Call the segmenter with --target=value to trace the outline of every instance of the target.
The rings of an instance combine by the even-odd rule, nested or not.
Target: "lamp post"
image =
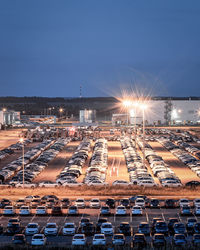
[[[142,149],[143,159],[143,165],[145,165],[145,109],[148,107],[144,104],[143,103],[140,107],[142,110],[143,125],[143,145]]]
[[[22,145],[22,164],[23,178],[23,189],[24,187],[24,139],[22,138],[20,138],[20,142]]]
[[[129,109],[128,109],[131,105],[132,104],[131,101],[127,100],[125,100],[123,101],[123,105],[127,110],[127,119],[126,123],[127,121],[127,125],[128,127],[129,119]]]

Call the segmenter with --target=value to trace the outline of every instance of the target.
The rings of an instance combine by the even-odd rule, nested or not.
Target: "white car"
[[[19,212],[20,215],[26,215],[26,216],[31,214],[30,210],[28,206],[21,206]]]
[[[47,235],[57,235],[58,231],[58,227],[57,227],[56,223],[47,223],[47,224],[44,230],[44,234]]]
[[[138,206],[143,208],[144,206],[145,208],[145,200],[142,198],[137,198],[135,201],[135,206]]]
[[[195,207],[195,215],[200,215],[200,206],[196,206],[198,207]]]
[[[181,183],[176,181],[170,180],[165,180],[167,181],[162,182],[162,186],[165,187],[180,187],[183,185]]]
[[[81,198],[78,198],[75,202],[75,206],[77,206],[79,208],[85,208],[85,200]]]
[[[84,234],[75,234],[73,237],[72,241],[72,245],[74,246],[81,245],[85,245],[86,243],[86,239]]]
[[[36,209],[36,210],[35,214],[38,215],[47,215],[47,208],[44,206],[38,206]]]
[[[15,186],[15,187],[20,188],[22,188],[24,186],[24,188],[35,188],[38,186],[36,184],[32,183],[24,183],[24,184],[23,186],[23,183],[17,183]]]
[[[64,227],[63,225],[63,230],[62,231],[63,235],[74,235],[75,233],[76,228],[74,223],[65,223]]]
[[[179,206],[181,207],[186,206],[190,206],[190,203],[188,199],[182,198],[184,199],[180,199],[179,202]]]
[[[62,185],[63,187],[67,186],[65,187],[78,187],[83,185],[83,183],[82,183],[76,182],[78,183],[74,182],[75,183],[71,182],[72,183],[68,182],[64,182]]]
[[[28,235],[33,235],[38,233],[39,231],[39,227],[38,223],[30,223],[26,226],[25,230],[25,234]]]
[[[132,215],[142,215],[143,213],[143,211],[141,207],[139,206],[134,206],[132,209]]]
[[[90,203],[90,207],[93,208],[100,208],[101,204],[100,200],[98,198],[94,198],[92,199],[91,199]]]
[[[14,215],[15,213],[15,208],[14,210],[13,206],[6,206],[3,210],[3,215]]]
[[[158,186],[154,181],[150,180],[142,180],[138,182],[138,185],[142,187],[154,187]]]
[[[58,187],[58,183],[54,183],[50,181],[43,181],[45,182],[40,182],[38,186],[39,187],[44,187],[53,188]]]
[[[127,213],[125,206],[120,205],[120,206],[117,207],[115,213],[117,215],[126,215]]]
[[[31,241],[31,245],[39,246],[43,246],[46,245],[46,237],[42,234],[35,234],[34,236],[33,234]]]
[[[106,245],[106,241],[105,236],[104,234],[95,234],[93,237],[93,239],[92,244],[95,245]]]
[[[127,181],[123,180],[115,180],[112,184],[112,186],[125,186],[126,187],[130,185],[131,184]]]
[[[200,207],[200,198],[196,198],[198,199],[194,199],[193,202],[194,206],[196,207]]]
[[[104,222],[106,223],[102,223],[101,228],[101,234],[108,235],[113,235],[114,229],[113,231],[112,223],[108,222]]]

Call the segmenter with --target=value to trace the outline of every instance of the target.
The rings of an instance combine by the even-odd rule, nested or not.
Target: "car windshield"
[[[50,228],[56,228],[56,225],[48,225],[45,227]]]
[[[37,236],[33,236],[33,239],[38,239],[42,240],[43,238],[43,236],[39,236],[35,235]]]
[[[65,225],[65,228],[74,228],[74,225]]]
[[[74,239],[84,239],[84,236],[74,236]]]
[[[37,228],[37,225],[33,224],[29,225],[28,224],[28,228]]]
[[[95,236],[95,239],[104,239],[104,236],[98,235],[100,236]]]

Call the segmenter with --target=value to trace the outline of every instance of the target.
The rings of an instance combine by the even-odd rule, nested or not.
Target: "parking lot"
[[[19,209],[16,209],[16,215],[13,217],[19,219],[21,228],[21,233],[25,233],[25,229],[28,223],[39,223],[39,233],[44,233],[44,230],[47,223],[56,223],[58,227],[58,233],[54,236],[47,236],[47,245],[62,246],[71,245],[72,241],[73,235],[63,235],[62,231],[65,223],[70,223],[70,222],[75,224],[75,233],[81,233],[81,229],[80,225],[81,219],[85,218],[89,218],[90,222],[94,224],[94,232],[89,235],[86,235],[86,241],[88,246],[92,246],[92,240],[94,234],[99,232],[96,226],[100,218],[106,218],[108,223],[109,221],[112,225],[114,234],[119,233],[119,227],[121,223],[127,222],[130,227],[130,235],[126,236],[125,234],[125,244],[130,247],[133,247],[133,241],[134,235],[138,233],[138,226],[143,222],[149,223],[151,230],[150,236],[146,235],[146,240],[148,247],[153,248],[153,241],[152,224],[154,217],[158,220],[166,222],[167,225],[171,217],[172,218],[176,218],[180,222],[186,224],[190,218],[196,219],[196,222],[200,222],[200,218],[194,214],[187,216],[181,216],[179,207],[173,208],[164,208],[164,201],[160,201],[160,205],[158,208],[154,208],[144,207],[141,215],[137,216],[132,216],[131,211],[134,204],[132,203],[126,210],[127,215],[124,216],[116,215],[116,207],[121,204],[119,200],[115,200],[115,208],[110,209],[111,214],[108,216],[104,215],[100,215],[100,209],[90,208],[90,204],[89,200],[86,200],[86,208],[79,208],[78,214],[74,216],[68,213],[68,208],[62,210],[63,214],[59,216],[55,216],[51,215],[51,207],[47,211],[47,215],[43,216],[39,216],[35,215],[35,209],[31,209],[31,215],[27,216],[19,216]],[[0,223],[3,227],[4,233],[0,237],[1,246],[5,245],[10,244],[13,236],[14,235],[6,233],[8,221],[14,216],[7,216],[3,215],[3,209],[1,209]],[[165,246],[174,247],[173,238],[174,233],[169,232],[165,237],[166,242]],[[193,235],[190,230],[185,233],[187,242],[185,248],[193,246],[193,241],[192,243]],[[112,235],[106,237],[106,244],[112,246]],[[30,245],[32,236],[26,236],[27,242]],[[105,200],[101,200],[101,207],[105,206]],[[75,201],[71,199],[70,205],[74,205]],[[192,205],[192,201],[190,201],[190,205]],[[193,213],[195,208],[192,208]]]

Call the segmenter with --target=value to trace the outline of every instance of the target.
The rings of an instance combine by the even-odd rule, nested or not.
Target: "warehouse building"
[[[146,101],[146,108],[144,112],[144,117],[146,124],[153,125],[175,125],[196,124],[200,124],[200,98],[153,98],[150,100]],[[127,108],[127,112],[123,117],[125,122],[126,118],[129,124],[135,124],[133,123],[141,124],[143,117],[142,111],[139,105],[135,107],[134,105]],[[112,118],[113,124],[117,124],[117,117],[115,113]],[[119,120],[120,122],[120,117]]]
[[[0,126],[3,127],[1,126],[6,126],[13,125],[20,121],[20,112],[18,112],[10,110],[9,110],[4,109],[0,111]]]

